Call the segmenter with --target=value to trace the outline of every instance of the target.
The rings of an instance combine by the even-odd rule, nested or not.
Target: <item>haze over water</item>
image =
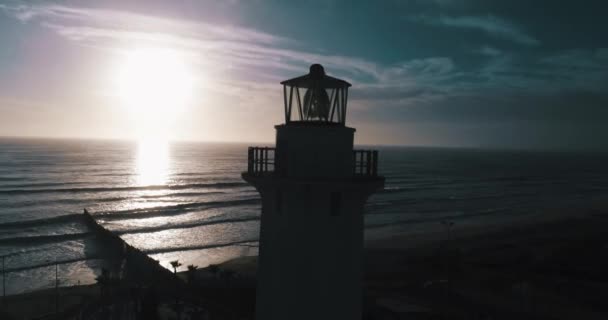
[[[0,145],[0,255],[7,255],[7,294],[52,286],[54,279],[54,262],[59,262],[60,285],[93,282],[108,254],[89,232],[82,220],[82,208],[87,208],[107,228],[121,235],[127,242],[148,253],[167,267],[169,261],[179,259],[184,265],[193,264],[203,266],[240,256],[257,254],[260,206],[256,191],[241,180],[240,173],[246,169],[247,145],[191,143],[153,144],[112,141],[3,139]],[[380,147],[380,172],[387,177],[387,189],[370,199],[366,211],[366,238],[389,237],[396,234],[435,232],[442,229],[441,221],[450,220],[459,225],[507,225],[514,219],[548,219],[561,210],[587,207],[592,198],[608,191],[608,155],[586,153],[497,151],[468,149]]]

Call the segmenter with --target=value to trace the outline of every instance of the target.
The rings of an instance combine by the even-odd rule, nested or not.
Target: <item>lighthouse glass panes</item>
[[[343,124],[345,123],[348,92],[348,87],[326,88],[320,85],[308,87],[300,87],[284,84],[285,118],[286,123],[297,121],[318,122],[336,123]]]
[[[349,83],[343,80],[326,75],[323,67],[319,64],[312,64],[308,74],[281,82],[284,87],[284,96],[285,120],[286,124],[293,122],[309,122],[335,124],[345,124],[346,112]]]

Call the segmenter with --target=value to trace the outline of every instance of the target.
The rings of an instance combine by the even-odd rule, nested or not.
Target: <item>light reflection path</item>
[[[141,186],[152,185],[163,185],[167,183],[170,166],[170,161],[169,146],[167,141],[159,140],[143,140],[138,142],[138,145],[136,161],[137,184]]]

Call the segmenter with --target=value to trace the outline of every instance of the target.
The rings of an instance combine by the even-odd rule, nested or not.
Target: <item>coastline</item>
[[[595,300],[564,303],[570,298],[566,299],[549,292],[555,283],[569,282],[580,283],[577,273],[572,271],[578,265],[583,266],[587,273],[600,274],[600,269],[607,265],[608,258],[600,257],[593,252],[608,248],[608,238],[604,233],[608,224],[608,211],[603,198],[592,202],[588,208],[566,208],[555,212],[551,219],[532,219],[528,217],[514,224],[512,219],[508,226],[497,224],[488,226],[455,224],[447,242],[445,227],[438,224],[435,232],[403,233],[384,238],[378,235],[367,236],[364,254],[366,299],[373,301],[374,308],[382,308],[383,312],[430,313],[446,309],[445,286],[446,278],[450,277],[451,290],[472,300],[459,305],[475,304],[477,309],[492,313],[490,306],[495,305],[514,314],[521,312],[521,303],[504,302],[510,300],[501,296],[513,294],[513,288],[524,283],[527,288],[533,288],[536,301],[534,315],[540,318],[550,315],[557,319],[566,319],[576,311],[589,310],[584,314],[589,319],[600,318],[605,315]],[[14,316],[30,318],[54,313],[54,289],[44,289],[22,294],[7,296],[5,311]],[[247,256],[226,261],[216,266],[221,270],[228,270],[237,276],[233,278],[231,287],[255,288],[256,256]],[[59,288],[60,310],[76,308],[91,300],[97,299],[100,288],[95,284]],[[209,267],[196,270],[197,284],[202,287],[217,288],[223,286]],[[541,303],[550,296],[552,301],[564,299],[559,308],[550,310]],[[449,308],[449,312],[462,313],[466,308]],[[555,269],[542,277],[536,270],[545,270]],[[415,308],[398,311],[402,305],[415,305]],[[178,274],[185,282],[189,275],[185,271]],[[495,285],[488,286],[492,282],[501,284],[498,289]]]

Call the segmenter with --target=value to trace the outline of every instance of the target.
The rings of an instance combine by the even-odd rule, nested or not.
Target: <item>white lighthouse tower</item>
[[[363,208],[368,196],[384,187],[384,178],[377,175],[378,152],[369,150],[353,150],[354,128],[345,126],[349,82],[326,75],[322,65],[311,65],[309,74],[282,82],[284,90],[285,124],[276,125],[276,148],[249,147],[248,170],[241,175],[260,192],[262,205],[256,310],[256,320],[361,319],[362,290]]]

